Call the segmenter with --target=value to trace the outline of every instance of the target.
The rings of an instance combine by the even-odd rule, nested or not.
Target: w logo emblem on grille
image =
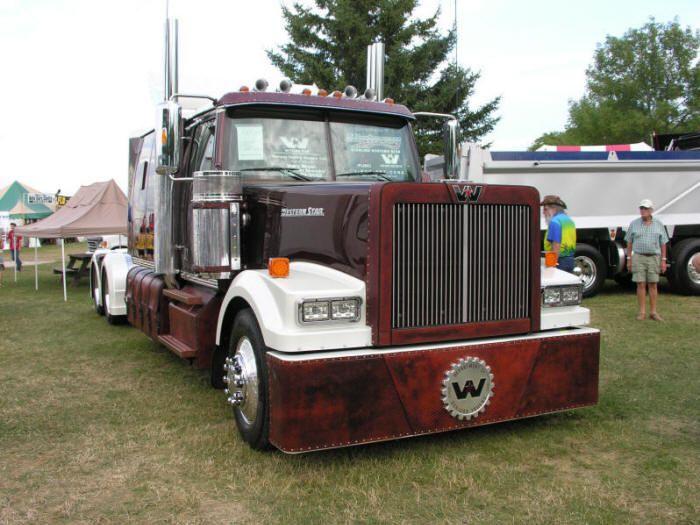
[[[470,203],[477,202],[480,196],[482,190],[482,186],[465,185],[465,186],[452,185],[455,194],[458,201],[464,203]]]

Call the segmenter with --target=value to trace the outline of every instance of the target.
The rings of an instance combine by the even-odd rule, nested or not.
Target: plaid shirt
[[[633,252],[639,254],[660,254],[662,245],[666,244],[669,240],[666,230],[661,221],[653,217],[651,224],[645,225],[641,217],[631,222],[626,234],[625,241],[629,244],[631,241]]]

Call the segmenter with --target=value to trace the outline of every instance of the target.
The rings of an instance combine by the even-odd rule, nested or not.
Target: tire
[[[267,367],[265,357],[267,351],[256,319],[251,309],[244,309],[237,314],[233,324],[229,340],[227,356],[225,361],[223,382],[229,387],[224,391],[232,408],[237,428],[242,438],[253,449],[260,450],[269,449],[269,412]]]
[[[700,295],[700,274],[692,268],[691,263],[694,256],[700,252],[700,239],[684,239],[672,248],[673,263],[667,275],[672,288],[675,292],[687,295]]]
[[[607,265],[603,257],[597,249],[590,245],[586,244],[577,244],[575,255],[575,265],[581,269],[581,274],[584,286],[583,291],[583,297],[591,297],[597,294],[602,287],[605,281],[607,273]]]
[[[90,273],[90,290],[93,306],[97,314],[101,316],[104,315],[104,308],[103,304],[99,304],[97,300],[96,293],[99,293],[99,287],[97,277],[97,273],[94,266],[91,266]]]

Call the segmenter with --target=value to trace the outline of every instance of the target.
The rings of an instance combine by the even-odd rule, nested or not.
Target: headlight
[[[361,298],[339,298],[337,299],[320,299],[306,300],[301,303],[299,310],[299,320],[303,323],[327,321],[357,321],[360,317],[360,313]]]
[[[567,306],[580,304],[582,299],[582,285],[568,285],[566,286],[553,286],[544,288],[543,293],[543,306],[548,307]]]

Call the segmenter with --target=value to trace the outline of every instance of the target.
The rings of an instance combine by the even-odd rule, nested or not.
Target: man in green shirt
[[[636,219],[630,224],[625,237],[627,245],[627,263],[633,274],[633,281],[637,283],[637,294],[639,309],[637,320],[645,320],[646,300],[646,289],[648,286],[650,302],[650,311],[649,318],[658,321],[663,321],[657,310],[657,303],[659,274],[666,272],[666,244],[669,240],[665,227],[658,219],[653,217],[653,204],[651,200],[645,198],[639,205],[640,218]]]

